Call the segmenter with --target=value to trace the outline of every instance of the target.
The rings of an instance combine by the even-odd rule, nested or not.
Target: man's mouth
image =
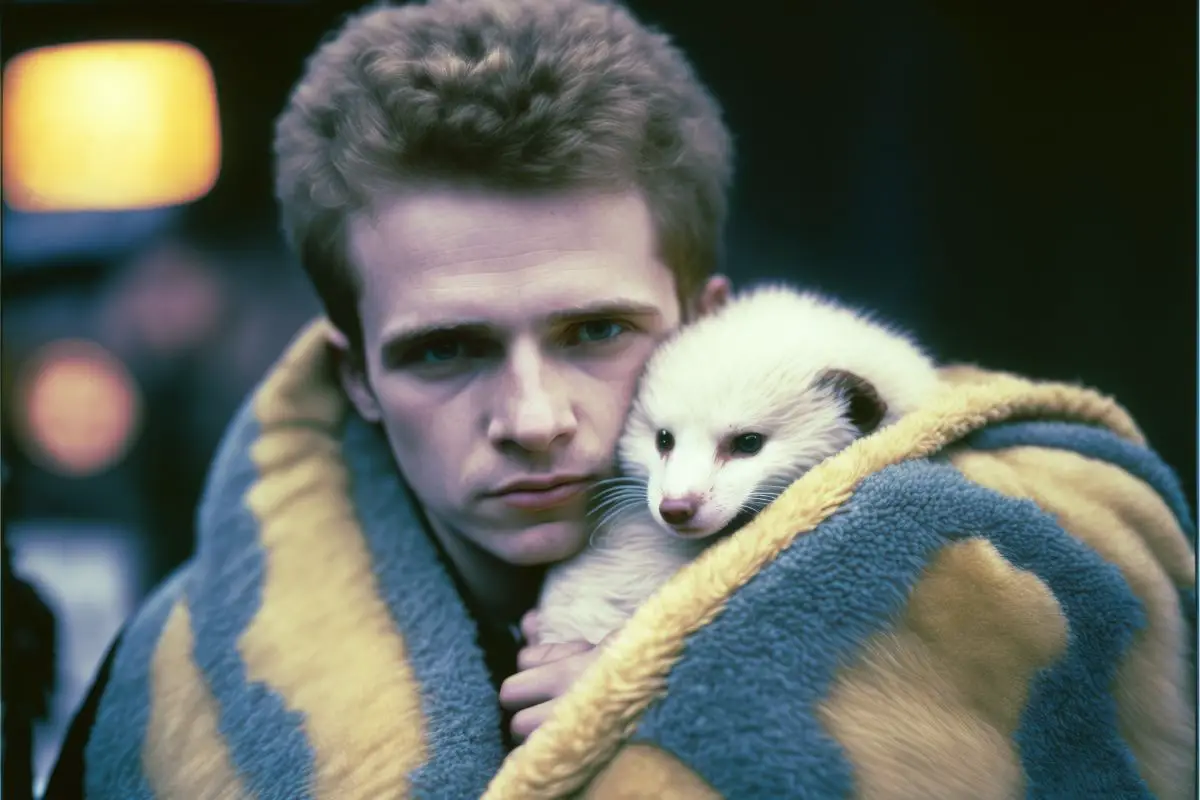
[[[543,511],[565,506],[583,498],[593,481],[592,476],[574,475],[560,475],[518,480],[505,485],[489,495],[510,508],[526,511]]]

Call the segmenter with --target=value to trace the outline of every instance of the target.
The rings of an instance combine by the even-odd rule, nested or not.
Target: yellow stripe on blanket
[[[403,639],[378,591],[368,547],[362,536],[351,497],[349,473],[339,455],[338,433],[347,408],[336,381],[329,378],[330,360],[314,351],[325,348],[326,327],[318,324],[307,331],[291,352],[296,356],[276,370],[257,396],[255,410],[263,433],[251,452],[262,476],[246,499],[259,524],[265,562],[261,608],[238,643],[250,680],[264,682],[305,719],[304,729],[314,753],[313,794],[325,800],[375,800],[380,797],[402,798],[408,795],[408,775],[426,759],[426,734],[419,691]]]
[[[217,704],[192,656],[193,638],[186,602],[180,600],[175,604],[156,647],[151,668],[151,704],[142,761],[148,784],[157,800],[194,800],[201,797],[213,800],[235,800],[247,795],[233,767],[227,746],[218,730]]]
[[[613,797],[622,800],[720,800],[720,795],[709,785],[676,757],[653,745],[645,743],[624,744],[618,753],[581,794],[579,800],[608,800]]]
[[[1118,467],[1071,452],[1029,447],[1016,447],[988,453],[963,452],[950,460],[966,477],[1015,498],[1031,499],[1055,515],[1062,525],[1119,570],[1145,609],[1145,626],[1135,633],[1132,645],[1121,661],[1113,691],[1116,699],[1120,729],[1136,759],[1141,776],[1159,800],[1194,798],[1191,778],[1195,764],[1193,710],[1177,705],[1188,676],[1183,656],[1185,631],[1167,621],[1181,619],[1178,589],[1195,587],[1195,563],[1184,539],[1154,534],[1173,530],[1173,515],[1159,495],[1146,483]]]
[[[914,588],[904,615],[892,629],[875,635],[864,645],[864,653],[840,673],[818,715],[855,764],[855,798],[896,800],[1017,800],[1025,795],[1024,773],[1013,739],[1037,672],[1062,657],[1068,642],[1068,623],[1058,602],[1045,584],[1031,573],[1015,568],[985,539],[966,539],[943,547]]]

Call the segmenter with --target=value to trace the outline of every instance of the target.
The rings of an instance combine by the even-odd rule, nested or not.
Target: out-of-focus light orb
[[[225,287],[215,273],[217,266],[209,257],[185,245],[169,242],[145,249],[135,257],[121,275],[102,305],[101,322],[104,340],[121,352],[134,350],[160,358],[180,358],[185,353],[202,347],[222,334],[219,330],[230,301]]]
[[[64,340],[49,344],[36,354],[18,376],[18,409],[16,430],[31,458],[50,471],[74,477],[86,477],[109,469],[122,459],[135,441],[141,422],[141,397],[134,380],[122,363],[97,344],[82,340]]]
[[[29,50],[12,58],[3,75],[3,183],[7,204],[21,211],[63,211],[141,209],[192,202],[208,193],[215,183],[220,169],[221,145],[216,88],[208,61],[197,49],[184,43],[164,41],[113,41],[66,44]]]

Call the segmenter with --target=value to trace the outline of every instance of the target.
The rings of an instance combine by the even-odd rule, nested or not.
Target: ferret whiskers
[[[618,486],[643,485],[646,480],[633,476],[620,475],[597,480],[594,484],[594,486],[601,489],[601,494],[610,489]]]
[[[599,481],[598,485],[608,484],[597,493],[587,513],[590,516],[600,515],[589,535],[589,545],[595,545],[595,537],[608,526],[631,514],[639,513],[645,506],[647,499],[647,482],[637,477],[622,476]]]
[[[623,505],[629,501],[646,502],[647,496],[645,489],[631,488],[623,488],[619,491],[611,491],[592,503],[587,513],[590,517],[605,512],[615,506]]]
[[[595,545],[597,536],[609,527],[625,517],[641,513],[644,506],[644,500],[640,501],[632,501],[620,505],[610,510],[597,521],[589,535],[589,545]]]

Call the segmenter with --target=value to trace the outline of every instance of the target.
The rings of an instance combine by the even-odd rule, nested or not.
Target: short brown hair
[[[458,180],[505,190],[639,188],[653,213],[662,257],[675,274],[680,299],[688,299],[718,267],[733,151],[720,107],[695,74],[683,53],[663,35],[643,26],[618,4],[601,0],[431,0],[427,3],[372,8],[353,17],[314,52],[276,125],[276,188],[284,229],[323,302],[329,318],[355,346],[361,345],[357,276],[347,256],[346,221],[350,214],[370,207],[374,193],[421,180]]]

